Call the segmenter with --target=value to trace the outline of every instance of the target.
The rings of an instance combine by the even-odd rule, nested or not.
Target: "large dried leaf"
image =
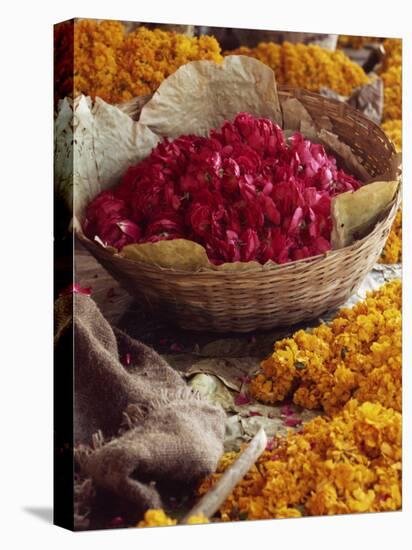
[[[375,77],[371,83],[356,88],[348,100],[348,104],[365,114],[368,118],[377,124],[381,123],[383,113],[384,95],[383,82],[381,78]]]
[[[244,379],[250,372],[258,369],[260,364],[259,360],[253,357],[240,357],[236,358],[210,358],[198,361],[191,366],[185,373],[186,376],[189,376],[200,373],[209,374],[213,375],[219,378],[228,388],[236,391],[240,391]]]
[[[133,121],[129,116],[118,109],[104,102],[97,97],[92,111],[94,118],[94,148],[99,180],[102,189],[110,188],[117,183],[124,172],[131,164],[135,164],[149,155],[151,151],[160,140],[154,133],[140,122]]]
[[[165,268],[172,268],[176,270],[193,271],[207,270],[220,271],[232,271],[241,272],[255,270],[262,270],[264,266],[255,261],[247,262],[239,262],[225,263],[218,266],[210,262],[204,247],[196,242],[185,239],[174,239],[150,243],[132,244],[125,246],[119,254],[121,256],[133,260],[153,264]],[[273,264],[270,260],[266,265]]]
[[[175,138],[183,134],[205,135],[212,129],[220,127],[225,120],[231,120],[240,112],[248,112],[256,116],[269,118],[282,126],[282,117],[274,73],[270,68],[258,60],[245,56],[227,56],[220,64],[210,61],[195,61],[182,66],[173,74],[164,80],[149,102],[143,107],[139,121],[146,125],[158,135]]]
[[[289,98],[282,102],[283,124],[284,129],[295,131],[300,131],[307,139],[316,140],[317,136],[317,132],[312,117],[302,103],[297,98]]]
[[[374,122],[380,125],[382,117],[384,97],[383,90],[383,83],[381,79],[374,74],[370,83],[360,86],[354,89],[350,97],[345,97],[326,87],[320,87],[320,94],[325,97],[347,103],[348,104],[364,114]]]
[[[56,195],[62,197],[70,210],[73,210],[73,164],[74,152],[73,131],[72,123],[73,117],[73,113],[71,103],[69,99],[65,98],[60,102],[57,116],[54,125],[54,173],[55,191]]]
[[[337,196],[332,201],[332,217],[333,221],[332,240],[332,249],[338,249],[349,245],[355,240],[363,237],[371,230],[380,218],[382,214],[394,199],[399,183],[398,181],[382,181],[370,183],[353,192],[347,192]]]
[[[200,393],[203,397],[216,404],[220,404],[224,410],[231,410],[233,406],[234,400],[233,395],[222,382],[218,377],[202,373],[198,373],[189,382],[189,386]]]
[[[125,246],[121,251],[120,255],[129,259],[142,262],[151,263],[166,268],[171,268],[183,270],[195,271],[205,267],[211,266],[204,247],[192,241],[184,239],[163,240],[155,243],[132,244]]]
[[[337,135],[323,128],[318,132],[318,137],[325,147],[332,151],[344,164],[348,171],[359,178],[361,181],[365,182],[370,179],[370,175],[358,158],[347,144],[341,141]]]
[[[290,327],[288,328],[279,328],[266,333],[259,333],[252,338],[249,334],[237,337],[223,338],[210,342],[205,345],[199,350],[198,354],[205,357],[232,358],[241,357],[245,356],[262,358],[269,354],[273,347],[273,342],[277,339],[284,337],[290,334]]]
[[[127,168],[145,158],[158,142],[160,138],[139,122],[135,122],[131,118],[116,107],[108,104],[97,97],[93,106],[90,98],[82,95],[73,100],[66,99],[59,104],[59,109],[55,122],[55,173],[56,191],[63,197],[70,208],[74,208],[75,216],[82,222],[85,208],[98,193],[115,185]]]

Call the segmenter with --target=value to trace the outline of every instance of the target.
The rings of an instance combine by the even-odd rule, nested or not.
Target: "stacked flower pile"
[[[273,355],[261,363],[261,373],[251,380],[250,391],[258,399],[267,403],[274,403],[282,400],[288,396],[292,396],[294,403],[309,409],[323,408],[329,414],[340,410],[347,401],[353,396],[361,402],[368,401],[377,402],[400,412],[401,408],[402,321],[401,316],[402,286],[400,281],[393,281],[385,285],[378,290],[368,294],[367,298],[350,309],[342,309],[337,316],[329,325],[322,324],[312,330],[296,332],[293,336],[276,342]]]
[[[144,519],[138,522],[137,527],[147,527],[168,526],[177,524],[177,520],[171,518],[165,513],[163,509],[149,509],[145,512]],[[187,523],[189,525],[209,523],[208,519],[202,515],[195,515],[188,518]]]
[[[220,131],[210,131],[210,137],[183,136],[173,141],[163,140],[145,160],[128,169],[118,187],[100,194],[88,205],[84,227],[86,235],[92,239],[97,235],[106,244],[120,249],[127,244],[154,242],[179,238],[191,240],[203,245],[211,262],[217,265],[226,262],[255,260],[264,264],[267,260],[283,263],[323,253],[331,248],[330,239],[332,225],[330,207],[332,197],[349,190],[356,190],[361,183],[338,167],[334,158],[326,154],[323,147],[304,139],[296,132],[287,143],[281,129],[268,119],[258,119],[246,113],[239,113],[233,123],[225,122]]]
[[[268,402],[282,398],[298,383],[298,389],[308,389],[306,406],[314,406],[313,396],[332,416],[317,416],[297,432],[290,432],[287,437],[276,437],[268,443],[266,450],[222,505],[215,520],[222,521],[264,519],[399,510],[402,504],[402,426],[401,401],[401,281],[392,281],[369,295],[351,310],[342,310],[329,327],[322,325],[311,332],[299,332],[275,346],[275,355],[262,365],[272,385],[262,391]],[[200,496],[208,492],[239,455],[234,451],[223,455],[216,473],[206,478],[197,489]],[[149,511],[140,526],[176,523],[162,513]],[[291,384],[288,374],[292,369],[294,379]],[[261,381],[254,387],[262,389]]]
[[[321,406],[333,416],[319,416],[306,424],[301,431],[270,441],[266,451],[230,495],[220,509],[219,516],[223,521],[243,519],[261,519],[397,510],[401,507],[402,470],[401,359],[401,281],[394,281],[384,285],[350,310],[342,310],[330,326],[322,325],[311,332],[298,331],[292,338],[283,340],[276,344],[274,355],[262,365],[264,373],[252,380],[252,391],[266,402],[274,402],[293,392],[294,402],[308,407]],[[204,480],[199,489],[200,494],[207,492],[236,458],[239,453],[225,453],[216,473]]]
[[[348,48],[359,49],[364,47],[365,45],[375,43],[379,43],[383,41],[383,39],[378,37],[363,36],[345,35],[339,35],[338,42],[338,46],[344,48]]]
[[[148,509],[145,513],[144,518],[137,525],[137,527],[148,527],[165,526],[176,525],[177,521],[171,518],[165,513],[163,509]]]
[[[384,41],[385,54],[380,75],[384,83],[384,108],[382,128],[388,136],[393,142],[398,152],[402,151],[402,41],[399,39],[388,39]],[[381,263],[398,263],[402,261],[402,213],[401,209],[398,213],[385,246],[381,259]]]
[[[402,208],[397,213],[389,235],[387,240],[383,251],[379,261],[380,263],[387,264],[399,263],[402,262]]]
[[[383,118],[384,122],[391,120],[401,120],[402,116],[402,41],[399,39],[386,39],[384,43],[385,54],[380,75],[384,83],[384,109]]]
[[[74,43],[73,24],[70,22],[64,22],[54,27],[54,85],[55,101],[57,106],[58,100],[67,96],[73,96],[74,82],[73,84],[74,70]]]
[[[156,90],[162,81],[179,67],[188,62],[201,59],[221,61],[220,46],[213,37],[205,36],[191,38],[181,34],[156,29],[152,31],[142,26],[128,33],[124,25],[118,21],[79,20],[74,23],[74,38],[72,23],[57,25],[55,34],[56,76],[57,94],[59,98],[81,94],[93,97],[97,96],[110,103],[119,103],[127,101],[135,97],[149,94]],[[74,81],[73,77],[73,56],[68,55],[68,46],[72,51],[74,41]]]
[[[261,43],[255,48],[240,47],[236,50],[225,53],[251,56],[261,61],[273,69],[276,75],[276,81],[281,84],[304,88],[318,93],[321,87],[327,87],[343,95],[349,96],[354,88],[369,82],[368,77],[360,66],[352,61],[340,50],[332,52],[315,45],[292,44],[285,41],[282,45],[271,43]]]
[[[220,509],[219,514],[223,521],[243,519],[263,519],[293,517],[304,515],[323,515],[396,510],[401,507],[402,470],[401,455],[402,417],[399,413],[378,403],[366,402],[360,405],[353,399],[333,418],[317,417],[304,426],[302,431],[274,441],[230,495]],[[223,472],[237,456],[237,452],[225,454],[216,473],[204,480],[199,489],[200,494],[206,493],[221,476]]]

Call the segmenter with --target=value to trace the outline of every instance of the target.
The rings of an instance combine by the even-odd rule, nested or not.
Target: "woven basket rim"
[[[321,98],[329,103],[337,105],[341,109],[349,113],[354,113],[357,118],[363,119],[368,126],[374,126],[382,135],[386,137],[386,135],[381,126],[369,118],[361,111],[349,104],[332,97],[323,96],[322,94],[304,88],[287,85],[277,85],[278,92],[285,94],[285,93],[292,94],[299,100],[299,95],[303,95],[310,96],[314,98]],[[388,143],[393,154],[397,154],[396,149],[392,141],[388,140]]]

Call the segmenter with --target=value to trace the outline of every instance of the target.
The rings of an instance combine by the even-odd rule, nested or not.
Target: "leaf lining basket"
[[[343,303],[354,293],[380,256],[401,200],[401,190],[397,195],[370,233],[365,237],[342,249],[330,251],[323,255],[280,265],[267,265],[243,272],[208,271],[186,272],[130,260],[113,254],[97,243],[91,241],[80,232],[76,232],[78,239],[112,276],[132,295],[144,303],[151,312],[158,314],[185,329],[224,332],[245,332],[289,325],[315,318],[326,311],[337,307]],[[299,99],[315,121],[326,115],[333,123],[333,130],[344,143],[348,144],[372,176],[386,173],[391,167],[395,154],[395,149],[382,130],[361,113],[343,103],[300,89],[279,86],[280,102],[292,97]],[[125,105],[124,110],[136,119],[145,101],[140,98],[137,103]]]

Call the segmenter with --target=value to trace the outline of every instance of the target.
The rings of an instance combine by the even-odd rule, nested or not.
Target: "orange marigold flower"
[[[219,510],[219,520],[260,519],[287,517],[298,517],[302,515],[323,515],[394,510],[401,508],[401,446],[402,418],[401,414],[378,403],[365,402],[361,404],[355,399],[351,399],[340,412],[331,418],[317,417],[306,424],[301,433],[291,433],[286,437],[279,439],[277,447],[273,450],[264,452],[249,472],[238,484]],[[231,452],[229,458],[224,455],[216,473],[204,480],[198,490],[199,494],[205,493],[217,481],[236,455]]]
[[[137,527],[146,527],[163,526],[176,525],[177,521],[167,516],[163,509],[150,509],[145,512],[144,519],[140,521],[137,525]]]
[[[340,50],[333,52],[316,45],[292,44],[287,41],[282,44],[268,43],[261,43],[255,48],[242,47],[226,53],[225,55],[239,54],[253,57],[268,65],[275,71],[277,83],[305,88],[309,90],[318,92],[322,86],[327,87],[343,95],[350,95],[354,88],[369,82],[368,77],[360,66],[352,61]]]
[[[338,412],[353,395],[360,401],[375,401],[397,410],[401,410],[401,361],[402,327],[401,302],[402,286],[400,281],[393,281],[384,285],[378,290],[368,294],[366,298],[351,309],[342,309],[334,320],[328,325],[324,324],[307,331],[299,330],[291,337],[276,342],[273,355],[261,363],[260,372],[250,381],[250,392],[257,399],[266,403],[274,403],[282,400],[290,394],[295,404],[309,409],[322,408],[328,413]]]
[[[190,37],[177,33],[158,29],[150,30],[144,27],[140,27],[128,33],[124,24],[118,21],[85,20],[75,20],[74,31],[72,22],[64,27],[56,26],[55,55],[59,58],[56,86],[58,97],[86,94],[94,98],[98,96],[110,103],[119,103],[127,101],[134,97],[151,94],[156,90],[163,80],[183,64],[195,60],[206,59],[218,62],[222,60],[220,47],[217,41],[211,36]],[[74,53],[74,76],[72,66]],[[73,50],[71,57],[68,46]]]

